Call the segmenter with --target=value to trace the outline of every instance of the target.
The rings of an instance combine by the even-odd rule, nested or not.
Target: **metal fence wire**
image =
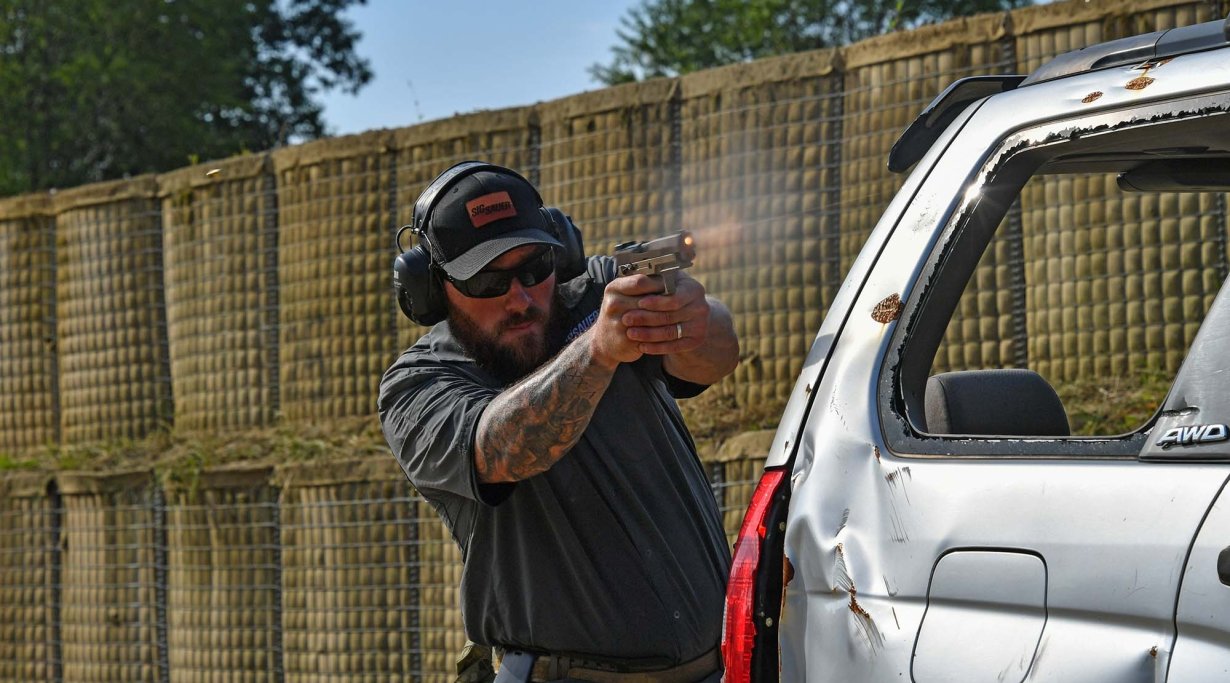
[[[0,294],[7,305],[0,323],[0,447],[8,453],[55,444],[142,438],[171,424],[178,431],[256,429],[282,424],[371,416],[380,375],[395,355],[424,331],[402,318],[391,296],[389,270],[396,230],[410,220],[417,195],[436,174],[459,160],[478,158],[517,167],[537,183],[547,204],[563,208],[581,228],[588,254],[608,253],[621,241],[652,238],[685,226],[697,236],[698,254],[692,273],[730,308],[745,353],[737,370],[713,390],[738,408],[780,408],[790,394],[814,334],[857,253],[905,176],[889,174],[884,162],[894,140],[926,103],[952,81],[969,75],[1027,71],[1059,53],[1093,42],[1212,19],[1225,3],[1166,0],[1061,3],[973,17],[864,41],[845,48],[793,55],[602,90],[526,107],[470,114],[397,130],[376,131],[53,193],[0,201]],[[1065,224],[1070,239],[1053,244],[1052,214],[1056,197],[1141,233],[1141,239],[1177,239],[1222,251],[1201,258],[1225,261],[1225,197],[1148,214],[1119,210],[1097,186],[1056,181],[1024,193],[1008,217],[1012,227],[989,248],[937,357],[936,370],[1032,364],[1054,382],[1081,379],[1104,368],[1175,370],[1185,337],[1141,332],[1151,321],[1131,316],[1107,317],[1103,336],[1128,342],[1098,345],[1063,336],[1047,318],[1076,319],[1103,287],[1055,297],[1037,274],[1072,273],[1070,248],[1101,246]],[[1142,261],[1148,281],[1188,277],[1190,258]],[[1200,232],[1158,230],[1147,222],[1198,220]],[[1199,324],[1203,311],[1183,309],[1185,328]],[[1136,238],[1125,233],[1110,249]]]
[[[452,681],[456,678],[455,662],[465,643],[457,597],[462,562],[457,547],[430,506],[407,485],[396,468],[383,459],[291,468],[275,473],[267,467],[207,473],[190,488],[162,489],[148,471],[106,475],[63,475],[51,481],[28,478],[22,486],[7,488],[0,507],[0,681],[177,681]],[[710,466],[714,492],[727,522],[741,518],[760,466],[750,459]]]

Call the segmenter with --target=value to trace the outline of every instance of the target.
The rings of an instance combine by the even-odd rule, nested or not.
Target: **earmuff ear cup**
[[[558,239],[563,246],[562,250],[557,253],[556,274],[558,282],[566,282],[586,272],[586,260],[581,232],[568,216],[559,209],[554,207],[545,207],[541,210],[546,214],[554,236]]]
[[[431,258],[428,252],[423,246],[419,245],[399,255],[394,261],[394,286],[399,307],[406,316],[419,325],[430,326],[439,322],[447,316],[447,304],[443,288],[438,276],[431,267]]]

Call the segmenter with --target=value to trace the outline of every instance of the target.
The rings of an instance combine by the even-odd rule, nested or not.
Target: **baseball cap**
[[[547,219],[538,193],[525,179],[511,170],[498,167],[489,167],[466,175],[449,187],[432,210],[426,230],[433,258],[451,278],[461,280],[468,279],[504,253],[523,245],[544,244],[562,248],[562,244],[550,234]]]

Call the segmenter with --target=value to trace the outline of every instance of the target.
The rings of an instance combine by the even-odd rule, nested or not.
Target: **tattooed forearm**
[[[475,459],[479,480],[488,483],[519,481],[546,471],[577,442],[588,425],[598,403],[611,381],[613,370],[594,363],[588,343],[572,343],[553,359],[496,397],[488,407],[479,422],[475,451]]]

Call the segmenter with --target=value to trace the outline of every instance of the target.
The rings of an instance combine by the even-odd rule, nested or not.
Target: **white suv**
[[[969,78],[951,85],[905,132],[888,160],[894,170],[914,169],[866,242],[821,326],[779,426],[737,544],[728,597],[723,648],[728,681],[1230,681],[1230,406],[1230,294],[1222,286],[1226,268],[1226,192],[1230,187],[1230,19],[1100,44],[1060,56],[1031,75]],[[1022,221],[1046,264],[1023,272],[1029,296],[1093,302],[1029,322],[1031,357],[1020,367],[944,371],[949,361],[935,358],[964,293],[993,244],[1022,247]],[[1125,434],[1070,435],[1071,419],[1045,374],[1064,374],[1044,359],[1072,333],[1086,351],[1135,359],[1125,348],[1154,343],[1142,329],[1155,317],[1159,334],[1178,335],[1183,352],[1151,359],[1171,367],[1174,379],[1152,418]],[[1113,242],[1104,226],[1132,221],[1135,236],[1149,223],[1172,221],[1186,242],[1167,244],[1167,231],[1150,231],[1153,250]],[[1133,366],[1107,360],[1085,374],[1124,374]],[[1166,298],[1155,307],[1141,302],[1142,281]],[[1073,201],[1073,187],[1097,201]],[[1085,338],[1067,328],[1097,327]]]

